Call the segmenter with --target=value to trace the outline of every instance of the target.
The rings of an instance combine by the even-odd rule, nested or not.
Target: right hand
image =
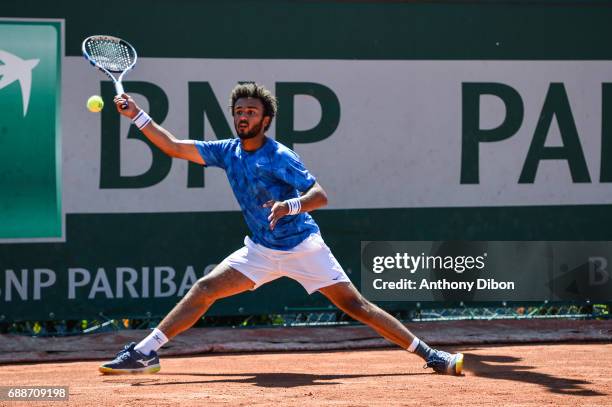
[[[279,201],[269,200],[262,205],[262,207],[267,208],[271,208],[271,212],[268,217],[269,225],[270,230],[274,230],[276,224],[277,224],[278,220],[285,216],[289,213],[289,207],[285,201]]]
[[[141,109],[128,94],[124,93],[120,95],[115,96],[113,100],[119,113],[131,119],[136,116],[136,115]],[[122,109],[122,105],[127,101],[128,105],[126,109]]]

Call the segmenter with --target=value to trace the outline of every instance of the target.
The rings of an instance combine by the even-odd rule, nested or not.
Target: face
[[[263,116],[264,109],[261,100],[254,98],[241,98],[236,101],[233,112],[234,124],[238,136],[242,139],[249,139],[263,133],[263,130],[269,122],[270,118],[267,116]]]

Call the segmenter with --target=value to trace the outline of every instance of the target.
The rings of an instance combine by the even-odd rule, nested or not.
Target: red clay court
[[[162,360],[162,371],[156,375],[104,376],[97,372],[98,362],[77,362],[11,365],[0,368],[0,381],[5,385],[70,385],[69,405],[182,406],[220,405],[279,405],[390,406],[399,405],[444,406],[454,405],[461,406],[597,406],[612,405],[612,344],[544,344],[532,346],[484,346],[461,348],[465,352],[466,371],[463,377],[441,376],[422,369],[419,359],[400,350],[365,350],[314,352],[250,354],[231,354],[166,358]]]
[[[463,345],[441,346],[450,350],[459,350],[465,353],[465,375],[461,377],[441,376],[421,368],[422,362],[415,356],[394,348],[340,350],[294,351],[306,347],[321,349],[339,347],[384,346],[366,327],[231,330],[227,329],[191,330],[162,353],[162,371],[156,375],[104,376],[97,372],[98,360],[7,364],[0,367],[0,384],[5,385],[61,385],[70,387],[68,402],[49,402],[45,404],[152,406],[181,405],[187,406],[206,405],[280,405],[387,406],[404,405],[437,406],[455,405],[462,406],[612,406],[612,350],[610,321],[537,321],[533,322],[509,321],[494,322],[463,321],[450,323],[411,324],[410,328],[420,331],[434,343],[445,335],[474,334],[463,336]],[[113,355],[106,349],[143,332],[126,331],[115,334],[103,334],[77,338],[50,338],[45,340],[49,351],[37,353],[41,359],[72,359],[81,354],[100,358],[100,352]],[[1,361],[7,363],[7,350],[21,346],[23,360],[36,357],[36,352],[26,350],[34,338],[26,338],[19,344],[6,334],[0,338]],[[190,352],[241,351],[249,347],[256,350],[288,349],[282,352],[211,353],[193,356],[167,356]],[[484,342],[527,342],[519,344],[483,344]],[[565,343],[540,343],[554,337]],[[91,351],[82,352],[74,347],[79,343]],[[26,403],[5,402],[1,405],[17,405]]]

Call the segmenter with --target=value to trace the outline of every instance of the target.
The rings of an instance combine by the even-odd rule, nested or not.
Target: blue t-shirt
[[[272,208],[265,208],[261,206],[269,200],[282,201],[300,196],[298,192],[304,192],[314,185],[315,179],[304,166],[295,152],[272,139],[266,137],[263,145],[256,151],[244,151],[238,138],[215,141],[196,141],[196,146],[206,165],[224,169],[235,196],[241,208],[246,222],[252,233],[252,241],[272,249],[287,250],[296,246],[313,233],[318,233],[319,229],[313,218],[307,213],[285,216],[278,220],[274,230],[270,230],[268,218]]]

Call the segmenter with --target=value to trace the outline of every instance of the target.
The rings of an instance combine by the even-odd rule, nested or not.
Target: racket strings
[[[109,71],[120,72],[130,67],[135,59],[135,54],[132,49],[132,48],[120,42],[102,39],[98,39],[87,42],[86,47],[87,51],[93,60],[101,66]]]

